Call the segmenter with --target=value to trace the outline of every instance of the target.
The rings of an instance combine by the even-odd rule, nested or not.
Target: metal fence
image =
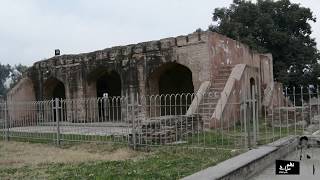
[[[222,116],[218,118],[214,115],[217,106],[222,106],[220,99],[220,94],[215,93],[195,94],[177,94],[142,96],[137,95],[118,97],[79,99],[57,99],[45,101],[25,102],[6,102],[0,103],[0,132],[2,137],[7,140],[16,139],[54,142],[58,144],[65,142],[95,142],[118,143],[136,147],[166,146],[196,148],[244,149],[271,142],[279,138],[291,135],[297,135],[305,133],[313,133],[320,129],[319,116],[320,109],[318,91],[298,89],[303,93],[296,94],[296,89],[286,89],[285,93],[273,100],[273,105],[264,108],[259,101],[259,97],[255,96],[251,99],[238,99],[224,105]]]

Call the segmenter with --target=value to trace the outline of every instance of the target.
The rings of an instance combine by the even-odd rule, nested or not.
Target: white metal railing
[[[189,114],[187,112],[195,98],[198,98],[198,94],[174,94],[143,96],[138,95],[130,97],[125,96],[104,98],[72,99],[55,99],[47,101],[21,102],[8,102],[0,103],[0,134],[4,139],[19,140],[53,141],[57,143],[77,141],[84,142],[98,142],[119,143],[134,146],[170,146],[175,147],[241,149],[271,142],[281,137],[308,133],[312,134],[320,129],[320,118],[319,92],[314,90],[289,89],[285,96],[292,102],[280,107],[265,107],[259,110],[255,100],[248,99],[241,103],[226,103],[228,118],[222,118],[218,121],[209,122],[214,125],[210,128],[205,127],[208,121],[212,121],[211,117],[205,115],[209,108],[215,108],[216,104],[212,104],[208,107],[204,101],[200,101],[196,110]],[[256,112],[260,112],[257,117]]]

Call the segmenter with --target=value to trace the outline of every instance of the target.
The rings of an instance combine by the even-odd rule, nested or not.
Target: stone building
[[[239,112],[239,107],[229,107],[230,102],[240,102],[252,96],[252,88],[254,84],[259,108],[264,104],[269,107],[273,85],[273,64],[271,54],[260,54],[251,50],[248,46],[219,34],[208,31],[191,33],[187,35],[123,46],[119,46],[82,54],[57,56],[37,62],[30,68],[23,78],[8,94],[7,100],[12,102],[21,101],[32,101],[49,100],[54,98],[73,99],[102,97],[105,92],[111,97],[120,96],[140,95],[190,93],[199,94],[209,92],[215,92],[219,93],[219,98],[212,100],[216,106],[203,117],[207,116],[207,125],[213,127],[214,122],[222,117],[223,113],[227,114],[231,111]],[[193,114],[206,97],[202,97],[192,102],[186,114]]]

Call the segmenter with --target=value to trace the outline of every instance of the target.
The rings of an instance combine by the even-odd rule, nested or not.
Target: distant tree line
[[[27,69],[28,67],[24,65],[20,64],[12,66],[8,64],[6,65],[0,63],[0,97],[4,97],[10,88],[11,88],[21,79],[22,75]]]

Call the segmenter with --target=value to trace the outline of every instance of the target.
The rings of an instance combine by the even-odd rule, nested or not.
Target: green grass
[[[146,156],[145,158],[136,160],[112,161],[105,161],[91,162],[76,164],[44,164],[36,166],[26,166],[19,168],[0,168],[0,179],[72,179],[76,180],[87,179],[178,179],[196,172],[207,167],[212,166],[237,154],[229,150],[185,150],[175,151],[171,149],[164,150],[159,150]]]
[[[260,121],[261,122],[259,125],[259,136],[258,145],[260,145],[270,143],[284,137],[292,135],[301,135],[303,134],[303,130],[301,126],[295,126],[297,127],[292,126],[287,128],[288,127],[271,127],[270,125]]]
[[[164,144],[172,146],[177,146],[209,148],[234,149],[244,149],[246,144],[247,139],[243,125],[238,122],[235,127],[224,128],[224,129],[219,128],[210,130],[202,131],[196,133],[180,134],[178,132],[177,136],[182,136],[176,139],[180,142],[176,144],[169,144],[176,141],[175,137],[170,141],[166,141],[161,137],[154,137],[154,139],[150,141],[145,141],[143,138],[135,140],[141,145],[144,146],[164,146]],[[260,145],[266,144],[277,140],[288,135],[299,135],[303,134],[301,126],[284,127],[272,127],[268,121],[267,124],[263,118],[259,120],[259,131],[257,144]],[[116,136],[106,136],[88,135],[66,134],[60,134],[60,143],[81,142],[97,142],[121,144],[128,145],[133,143],[131,137],[126,136],[122,135]],[[15,132],[10,132],[10,140],[33,142],[52,143],[57,143],[57,133],[29,133],[25,132],[21,133]],[[248,132],[249,125],[252,131],[253,124],[248,124],[247,130]]]
[[[190,135],[187,139],[188,145],[191,146],[197,146],[211,148],[215,148],[234,149],[240,149],[244,148],[243,144],[241,143],[243,139],[240,132],[231,130],[229,131],[209,130],[211,131],[207,131],[197,134]]]
[[[244,128],[238,125],[234,128],[232,127],[228,129],[216,129],[204,131],[197,133],[190,133],[179,138],[180,144],[170,144],[170,146],[175,146],[212,148],[231,149],[245,149],[245,137]],[[296,130],[294,126],[289,128],[272,127],[260,120],[259,129],[259,134],[258,145],[266,144],[288,135],[301,134],[302,134],[302,129],[298,126]],[[129,140],[127,136],[106,136],[88,135],[66,134],[60,134],[60,141],[62,144],[78,142],[97,142],[119,144],[128,145],[133,140]],[[57,133],[39,133],[17,132],[10,132],[10,140],[20,141],[27,142],[36,142],[56,144],[57,142]],[[146,142],[142,140],[142,146],[164,146],[164,140],[160,140],[157,138],[154,139],[159,141],[153,142]]]

